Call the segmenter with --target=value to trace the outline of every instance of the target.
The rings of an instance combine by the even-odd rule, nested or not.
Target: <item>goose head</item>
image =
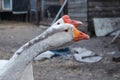
[[[74,25],[76,27],[80,26],[81,24],[82,26],[82,22],[80,21],[69,19],[71,18],[67,15],[64,15],[64,16],[55,22],[52,26],[63,24],[67,23],[70,24]]]
[[[76,42],[80,41],[81,40],[89,39],[89,36],[86,34],[78,30],[75,26],[71,24],[65,23],[66,24],[53,25],[48,29],[46,30],[44,35],[46,36],[46,41],[48,45],[52,48],[53,46],[53,49],[56,49],[68,46],[73,43]]]
[[[16,51],[15,54],[19,54],[23,52],[23,51],[27,49],[33,45],[42,41],[42,39],[44,43],[44,40],[46,44],[47,42],[50,46],[54,45],[55,46],[62,45],[66,46],[63,44],[67,44],[72,42],[76,42],[80,40],[88,39],[89,37],[88,35],[76,29],[78,26],[82,24],[82,22],[73,20],[72,21],[68,15],[66,15],[64,16],[58,20],[45,31],[41,34],[35,38],[29,41]],[[52,50],[51,48],[50,50]]]

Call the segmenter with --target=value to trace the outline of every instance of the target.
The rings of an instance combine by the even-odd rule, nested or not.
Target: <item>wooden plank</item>
[[[0,0],[0,12],[2,9],[2,0]]]
[[[85,4],[79,4],[69,5],[68,8],[77,8],[78,6],[78,8],[82,7],[86,7],[88,5],[84,3]]]
[[[69,3],[76,3],[74,4],[78,3],[87,2],[87,0],[69,0]]]
[[[77,17],[71,16],[70,15],[71,19],[78,20],[83,22],[87,22],[87,17]]]
[[[76,8],[74,9],[69,9],[69,11],[73,11],[71,10],[76,11],[87,11],[87,9],[85,8]]]
[[[74,7],[72,6],[67,8],[72,9],[79,9],[77,10],[84,9],[85,8],[86,10],[87,6],[78,6]]]
[[[93,19],[94,23],[95,30],[96,36],[104,36],[108,33],[120,27],[120,17],[118,18],[95,18]]]
[[[58,5],[60,3],[56,2],[51,2],[53,1],[49,2],[51,1],[45,1],[45,5]]]
[[[72,17],[77,18],[83,19],[88,17],[81,17],[83,16],[79,17],[77,15],[77,17],[73,15],[69,16],[72,18]],[[86,18],[86,20],[87,20],[87,19]]]
[[[84,4],[86,2],[84,1],[77,1],[75,2],[69,2],[70,5],[80,4]]]
[[[88,19],[85,17],[78,17],[70,16],[72,20],[73,18],[76,19],[82,20],[86,21]]]
[[[120,5],[120,1],[118,1],[114,2],[114,5],[113,2],[101,2],[103,1],[99,2],[89,2],[89,6],[96,6],[94,5],[101,6],[105,6],[103,7],[111,6],[115,6],[115,7]]]
[[[109,12],[90,12],[89,15],[91,17],[106,17],[104,16],[109,17],[116,17],[120,16],[120,14],[119,16],[120,12],[116,12],[114,16],[112,15],[115,13]]]
[[[95,11],[112,11],[112,10],[116,11],[120,11],[120,6],[116,8],[117,7],[113,7],[109,6],[110,7],[97,7],[99,8],[92,7],[88,7],[90,8],[87,10],[92,11],[94,12]]]
[[[86,14],[87,13],[87,9],[79,9],[81,10],[75,9],[69,9],[69,11],[67,12],[72,13],[85,13]]]
[[[90,0],[88,1],[95,2],[111,2],[120,1],[118,0]]]
[[[74,15],[76,17],[86,17],[87,15],[88,14],[80,13],[68,13],[70,16]]]

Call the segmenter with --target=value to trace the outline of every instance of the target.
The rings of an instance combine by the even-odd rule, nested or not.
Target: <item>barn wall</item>
[[[41,19],[40,24],[51,25],[52,22],[56,16],[56,15],[60,9],[61,5],[64,0],[44,0],[44,2],[41,0]],[[66,10],[65,13],[67,12]],[[63,12],[64,12],[64,11],[63,10]]]
[[[93,18],[103,18],[116,17],[120,17],[120,0],[87,0],[89,1],[88,4],[88,19],[89,27],[88,28],[91,33],[94,33],[93,22]]]
[[[73,19],[81,21],[84,23],[83,26],[82,28],[81,26],[81,30],[86,31],[87,29],[87,0],[69,0],[68,5],[68,15]]]
[[[2,0],[0,0],[0,13],[2,10]]]
[[[28,10],[28,0],[12,0],[13,2],[13,12],[23,12]]]

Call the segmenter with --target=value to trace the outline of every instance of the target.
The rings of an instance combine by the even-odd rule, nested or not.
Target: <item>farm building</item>
[[[61,7],[65,0],[0,0],[0,16],[1,20],[7,19],[11,20],[12,19],[16,19],[17,17],[17,20],[27,21],[34,22],[36,24],[45,24],[50,25],[56,16]],[[118,0],[85,0],[68,0],[62,11],[60,15],[68,14],[72,19],[79,20],[85,23],[82,25],[84,26],[82,30],[86,32],[87,30],[94,34],[93,19],[96,18],[103,18],[120,17],[120,1]]]

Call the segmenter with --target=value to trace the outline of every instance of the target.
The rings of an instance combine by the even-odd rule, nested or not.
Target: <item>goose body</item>
[[[0,60],[0,73],[1,73],[4,67],[4,64],[5,66],[8,61],[9,60],[7,60]]]
[[[65,46],[68,46],[82,39],[88,39],[89,37],[89,36],[77,30],[74,26],[74,25],[69,24],[65,23],[67,24],[54,25],[49,28],[41,34],[35,38],[31,40],[24,45],[16,52],[15,51],[16,56],[12,57],[6,65],[4,70],[3,71],[0,75],[0,80],[19,80],[22,74],[22,73],[25,69],[28,64],[38,55],[48,50],[52,50],[61,48]],[[17,55],[17,59],[16,57]]]

